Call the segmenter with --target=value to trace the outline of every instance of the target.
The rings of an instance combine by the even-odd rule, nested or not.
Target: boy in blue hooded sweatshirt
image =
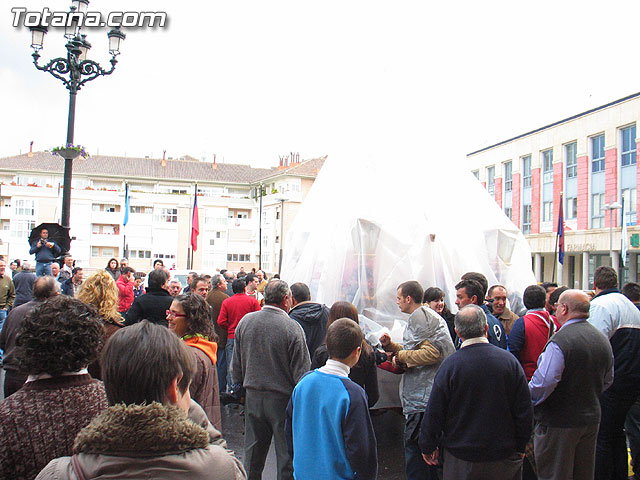
[[[329,478],[352,479],[375,479],[377,475],[377,461],[376,440],[369,412],[366,394],[362,388],[348,378],[349,371],[358,361],[364,336],[360,327],[350,319],[343,318],[332,323],[327,332],[327,346],[329,358],[325,366],[307,373],[295,387],[287,409],[286,432],[290,451],[293,455],[294,477],[298,479],[324,479]]]

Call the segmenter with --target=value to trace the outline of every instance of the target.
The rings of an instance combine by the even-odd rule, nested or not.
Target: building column
[[[620,256],[618,251],[614,250],[613,252],[613,256],[611,260],[611,265],[617,274],[619,279],[622,279],[621,275],[620,266]]]
[[[592,287],[589,283],[589,252],[582,252],[582,290],[588,290]]]
[[[558,262],[557,263],[557,268],[556,281],[559,286],[566,284],[564,283],[563,274],[563,265]],[[565,261],[567,261],[567,256],[565,256]]]
[[[637,282],[637,254],[635,254],[629,253],[628,257],[629,279],[632,282]]]
[[[541,253],[535,253],[534,256],[534,274],[537,282],[541,282],[544,281],[540,278],[542,267],[542,262],[543,258]]]

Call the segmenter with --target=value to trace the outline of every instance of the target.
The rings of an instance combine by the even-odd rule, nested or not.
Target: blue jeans
[[[233,355],[234,343],[235,339],[231,339],[227,338],[227,343],[225,347],[225,354],[227,361],[227,374],[226,378],[227,382],[227,392],[233,383],[231,377],[231,368]]]
[[[428,465],[423,459],[421,450],[418,444],[418,440],[420,427],[424,413],[414,413],[406,415],[406,420],[404,432],[405,462],[405,471],[407,480],[438,480],[437,467]]]
[[[225,392],[226,390],[228,367],[228,361],[226,353],[226,344],[224,349],[223,347],[217,351],[217,358],[216,367],[218,376],[219,388],[219,392]]]
[[[50,276],[52,275],[51,270],[51,262],[43,263],[45,262],[36,262],[36,275],[37,277],[44,276]]]
[[[3,326],[7,316],[7,309],[1,309],[0,312],[0,331],[2,331]],[[0,349],[0,358],[3,353],[3,351],[4,350]]]

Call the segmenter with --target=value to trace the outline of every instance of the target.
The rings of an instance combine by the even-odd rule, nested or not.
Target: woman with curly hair
[[[109,337],[118,330],[123,327],[122,318],[118,310],[119,298],[118,289],[111,275],[103,271],[99,271],[86,280],[77,296],[78,300],[95,308],[100,316],[104,330],[103,345],[107,341]],[[102,379],[100,368],[99,359],[96,359],[89,367],[89,373],[95,378]]]
[[[178,295],[171,304],[170,309],[166,312],[169,329],[186,342],[197,361],[197,369],[189,388],[193,400],[200,404],[216,429],[221,430],[221,417],[216,364],[217,358],[217,346],[213,326],[210,318],[208,305],[200,295],[194,293],[187,295]]]
[[[72,453],[72,447],[77,433],[102,411],[107,408],[107,399],[102,382],[92,379],[86,368],[96,357],[103,340],[103,327],[95,309],[72,297],[60,295],[45,301],[33,309],[26,317],[17,337],[16,355],[23,371],[28,374],[27,382],[21,389],[0,403],[0,436],[3,446],[0,450],[0,478],[33,479],[44,466],[52,459]]]
[[[117,280],[120,275],[120,268],[118,260],[115,258],[111,258],[108,262],[107,266],[105,267],[105,271],[111,275],[114,281]]]
[[[367,342],[363,340],[360,358],[358,362],[350,371],[349,378],[363,388],[367,394],[369,407],[372,408],[379,399],[379,392],[377,376],[377,369],[375,361],[375,356],[371,347]],[[334,303],[330,309],[329,316],[327,323],[327,330],[334,321],[341,318],[348,318],[359,324],[358,313],[356,308],[352,303],[345,301],[339,301]],[[316,369],[325,365],[328,358],[328,352],[325,339],[325,343],[316,349],[314,353],[311,368]]]
[[[445,303],[445,294],[443,290],[437,287],[429,287],[424,291],[422,303],[430,308],[440,315],[444,319],[447,324],[450,335],[454,344],[457,345],[457,335],[455,331],[454,323],[455,315],[450,312]]]

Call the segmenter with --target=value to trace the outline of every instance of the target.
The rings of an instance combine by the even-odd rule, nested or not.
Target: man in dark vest
[[[557,322],[561,327],[551,338],[540,356],[538,367],[529,383],[536,421],[534,447],[538,479],[562,478],[593,479],[595,466],[595,448],[601,415],[599,395],[613,383],[613,353],[608,339],[592,325],[586,321],[589,316],[589,296],[578,290],[567,290],[560,296],[556,310]]]

